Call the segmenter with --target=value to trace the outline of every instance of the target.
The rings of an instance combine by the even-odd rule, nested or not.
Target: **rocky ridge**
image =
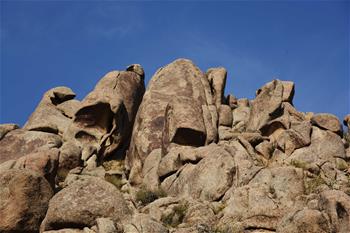
[[[219,67],[203,72],[190,60],[179,59],[157,70],[145,89],[143,68],[137,64],[130,65],[125,71],[113,71],[106,74],[82,101],[74,99],[76,94],[68,87],[57,87],[47,91],[23,128],[13,124],[0,124],[0,232],[91,233],[167,233],[236,233],[240,232],[259,233],[317,233],[350,232],[350,136],[335,115],[324,113],[298,112],[293,105],[295,89],[294,82],[273,80],[256,91],[254,100],[238,99],[233,95],[224,96],[227,73],[225,68]],[[350,114],[344,118],[344,125],[350,129]]]

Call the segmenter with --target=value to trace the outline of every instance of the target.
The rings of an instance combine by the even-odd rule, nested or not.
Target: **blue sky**
[[[276,1],[220,2],[172,2],[150,1],[145,2],[81,1],[0,1],[1,32],[0,90],[0,123],[14,122],[23,125],[40,100],[45,91],[53,87],[65,85],[72,88],[77,94],[78,99],[82,99],[105,73],[112,70],[123,70],[128,64],[139,63],[145,68],[147,82],[158,68],[180,57],[192,59],[203,71],[211,67],[222,66],[228,70],[226,93],[231,93],[238,97],[253,98],[256,89],[274,78],[294,81],[296,85],[295,105],[299,111],[330,112],[342,119],[350,110],[349,57],[349,19],[350,11],[349,2],[331,1],[308,1],[280,2]]]

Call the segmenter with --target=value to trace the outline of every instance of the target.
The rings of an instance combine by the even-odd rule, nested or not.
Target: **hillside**
[[[145,75],[142,66],[134,63],[122,71],[112,71],[106,74],[89,94],[81,101],[75,99],[75,93],[69,87],[57,87],[47,91],[23,128],[13,124],[0,124],[0,232],[93,233],[167,233],[236,233],[240,232],[259,233],[317,233],[350,232],[350,136],[346,129],[350,128],[350,114],[344,118],[344,128],[336,116],[326,113],[299,112],[293,105],[295,85],[292,81],[273,80],[256,91],[256,96],[252,101],[245,98],[238,99],[233,95],[224,96],[227,73],[224,67],[212,68],[203,73],[191,60],[179,59],[159,69],[153,76],[146,89],[144,82]]]

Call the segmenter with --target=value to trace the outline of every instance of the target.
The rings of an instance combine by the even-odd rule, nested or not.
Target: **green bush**
[[[182,223],[187,211],[188,207],[187,203],[183,204],[180,204],[174,207],[172,212],[170,214],[164,215],[161,216],[161,221],[165,224],[172,227],[176,227],[178,225]]]
[[[141,205],[146,205],[154,201],[159,198],[167,196],[166,195],[166,193],[161,189],[155,190],[157,191],[152,191],[145,188],[141,188],[136,194],[136,198],[135,196],[136,202],[143,204]]]
[[[122,187],[124,183],[122,181],[122,177],[121,175],[117,175],[113,174],[114,175],[106,174],[105,176],[105,180],[111,183],[119,189],[121,189],[121,187]]]

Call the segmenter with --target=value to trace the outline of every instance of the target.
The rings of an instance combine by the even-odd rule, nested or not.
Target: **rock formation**
[[[0,124],[0,232],[91,233],[190,233],[219,232],[236,233],[240,232],[261,233],[317,233],[350,232],[350,115],[344,117],[345,131],[335,115],[324,113],[305,113],[297,111],[293,105],[295,86],[291,81],[274,80],[259,88],[254,99],[238,98],[231,94],[225,97],[224,93],[227,76],[226,68],[212,68],[203,73],[191,60],[179,59],[157,70],[145,89],[143,68],[137,64],[130,65],[125,71],[113,71],[106,74],[82,101],[76,100],[74,92],[67,87],[57,87],[47,91],[23,128],[15,124]]]

